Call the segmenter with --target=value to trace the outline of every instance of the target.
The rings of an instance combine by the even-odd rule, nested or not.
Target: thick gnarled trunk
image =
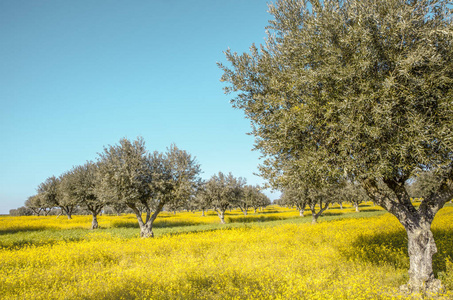
[[[140,236],[144,238],[154,237],[154,235],[152,229],[153,223],[162,209],[163,209],[165,203],[166,202],[162,201],[157,205],[156,209],[152,215],[151,214],[151,210],[149,206],[145,205],[146,216],[145,221],[142,219],[142,215],[140,211],[135,204],[128,204],[129,207],[133,210],[136,215],[137,220],[139,224],[140,230]]]
[[[410,265],[409,274],[410,278],[408,284],[401,287],[402,291],[413,292],[423,292],[428,291],[437,293],[442,291],[443,288],[440,281],[434,277],[432,262],[432,256],[437,252],[437,248],[434,239],[433,235],[430,229],[430,224],[426,224],[415,228],[406,228],[408,239],[408,250],[410,261]]]
[[[141,224],[140,225],[140,237],[146,238],[153,237],[154,237],[154,235],[152,229],[152,222],[148,221],[148,222]]]
[[[394,215],[404,227],[407,233],[408,239],[408,252],[410,260],[409,281],[406,285],[401,286],[400,290],[408,294],[412,293],[435,294],[443,292],[444,288],[439,280],[434,277],[432,262],[432,256],[438,251],[430,228],[436,214],[453,195],[453,182],[450,175],[443,179],[438,190],[430,196],[423,200],[418,209],[413,206],[409,196],[404,186],[405,178],[396,178],[384,179],[383,183],[394,192],[394,195],[390,195],[377,184],[377,180],[372,178],[364,181],[363,185],[368,195],[376,203]]]

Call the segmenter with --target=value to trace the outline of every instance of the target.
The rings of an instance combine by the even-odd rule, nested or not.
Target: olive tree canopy
[[[436,213],[453,195],[452,149],[453,145],[453,42],[452,17],[447,0],[334,0],[314,1],[280,0],[268,7],[274,19],[269,22],[267,40],[261,47],[251,46],[250,53],[238,54],[228,49],[225,53],[230,66],[219,64],[224,72],[222,80],[229,83],[225,91],[236,95],[232,102],[235,107],[243,110],[252,123],[257,149],[261,150],[265,159],[262,168],[263,175],[270,179],[284,175],[284,170],[290,163],[300,176],[320,184],[340,178],[361,182],[367,193],[374,201],[396,216],[408,233],[410,263],[408,291],[428,290],[439,291],[442,287],[432,272],[432,256],[437,250],[430,227]],[[440,180],[439,187],[425,198],[418,209],[413,206],[404,184],[418,170],[436,170]]]

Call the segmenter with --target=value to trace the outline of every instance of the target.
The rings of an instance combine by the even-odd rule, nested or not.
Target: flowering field
[[[405,231],[394,217],[381,211],[355,214],[351,209],[331,209],[319,224],[311,225],[309,218],[299,218],[296,210],[272,208],[246,217],[256,222],[244,222],[244,217],[234,210],[229,216],[230,225],[218,225],[218,217],[213,214],[202,218],[200,213],[164,214],[158,218],[155,239],[140,239],[133,216],[102,216],[98,219],[102,229],[89,232],[89,217],[77,216],[71,221],[60,217],[0,217],[0,298],[5,299],[255,299],[405,299],[397,293],[398,287],[408,280],[408,262]],[[435,272],[448,289],[445,299],[453,299],[453,207],[449,206],[440,211],[432,226],[439,252],[434,257]]]

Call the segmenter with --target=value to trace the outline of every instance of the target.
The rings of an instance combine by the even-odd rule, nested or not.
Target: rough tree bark
[[[441,293],[444,289],[439,279],[436,279],[433,272],[432,257],[437,251],[437,249],[431,229],[431,224],[435,215],[453,195],[453,182],[450,177],[445,177],[437,191],[425,198],[417,210],[411,203],[410,198],[403,184],[407,178],[395,178],[384,180],[384,183],[393,191],[394,195],[392,195],[380,188],[374,178],[368,179],[362,183],[367,193],[374,202],[393,214],[405,228],[408,238],[408,252],[410,260],[409,279],[408,283],[400,288],[402,292],[411,293]]]
[[[99,227],[97,219],[97,214],[94,212],[92,212],[92,222],[91,229],[93,230],[98,228]]]

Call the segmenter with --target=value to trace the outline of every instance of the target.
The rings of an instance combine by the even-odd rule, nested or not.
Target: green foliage
[[[303,180],[307,185],[316,186],[334,183],[341,179],[367,181],[367,191],[377,202],[396,215],[405,206],[413,214],[403,183],[420,169],[438,169],[443,182],[441,199],[429,199],[436,204],[433,214],[442,206],[448,193],[452,194],[452,140],[453,108],[451,101],[453,94],[453,36],[451,12],[447,6],[448,2],[425,0],[408,2],[399,0],[381,1],[370,0],[360,1],[288,1],[282,0],[268,6],[274,19],[269,22],[269,33],[265,44],[260,47],[252,46],[249,53],[238,54],[229,50],[224,53],[231,67],[219,64],[224,73],[221,80],[231,84],[224,89],[228,93],[237,93],[231,104],[243,110],[252,123],[257,148],[262,152],[265,159],[261,169],[262,175],[276,187],[287,185],[295,180]],[[393,195],[385,195],[378,187],[379,181],[391,190]]]
[[[79,205],[85,207],[92,213],[96,215],[99,214],[105,203],[99,199],[96,193],[96,186],[98,183],[98,165],[92,162],[88,162],[81,166],[76,166],[62,176],[61,185],[60,187],[62,191],[63,198],[66,202],[73,201]]]
[[[233,101],[234,106],[243,110],[253,123],[253,133],[257,138],[256,147],[268,157],[263,166],[264,174],[280,168],[288,159],[297,164],[298,172],[324,179],[329,176],[351,175],[358,176],[389,177],[398,172],[408,174],[420,166],[442,166],[451,162],[452,114],[451,98],[453,94],[452,45],[453,36],[449,9],[445,8],[447,1],[414,1],[410,3],[398,0],[384,1],[343,1],[329,0],[322,3],[305,1],[278,1],[268,9],[274,17],[268,28],[270,32],[264,46],[250,48],[250,53],[239,55],[228,50],[226,56],[233,69],[220,65],[224,72],[222,80],[230,83],[225,92],[240,92]]]

